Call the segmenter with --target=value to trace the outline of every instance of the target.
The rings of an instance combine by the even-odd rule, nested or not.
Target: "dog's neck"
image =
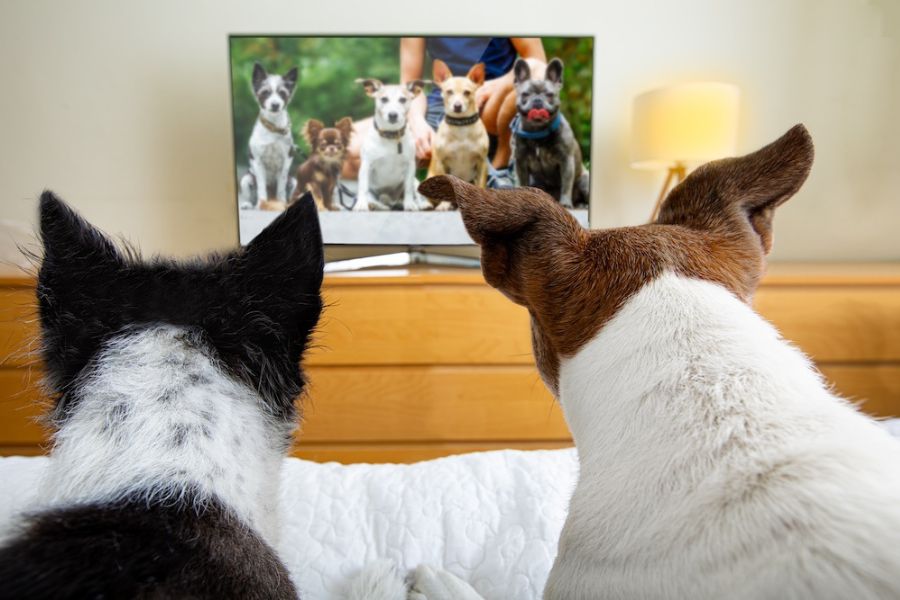
[[[657,452],[697,453],[698,457],[716,455],[729,443],[728,430],[742,431],[749,417],[757,423],[775,417],[769,405],[776,396],[779,403],[789,403],[798,390],[807,390],[811,399],[823,390],[807,358],[783,342],[775,330],[728,290],[712,283],[666,273],[644,287],[626,303],[598,334],[573,356],[560,362],[559,397],[585,470],[615,468],[613,461],[633,461],[628,468],[639,470],[658,459],[664,465],[669,461]],[[779,395],[778,385],[793,391]],[[710,434],[701,439],[694,434],[701,431]],[[705,445],[692,448],[690,443],[699,442]]]
[[[519,114],[510,122],[510,128],[515,136],[522,139],[541,140],[549,138],[558,132],[562,123],[562,117],[560,113],[556,112],[553,118],[544,125],[538,125],[530,122]]]
[[[445,112],[444,121],[451,126],[458,126],[462,127],[474,124],[480,119],[480,115],[477,112],[471,115],[457,117]]]
[[[277,508],[279,471],[293,425],[266,413],[265,406],[255,391],[227,376],[185,330],[169,326],[159,326],[116,337],[98,357],[94,370],[71,390],[79,396],[57,432],[42,495],[50,504],[95,502],[112,503],[128,499],[176,504],[190,501],[199,510],[214,497],[235,512],[239,518],[273,544],[278,540]]]
[[[278,135],[290,135],[290,119],[286,109],[276,112],[261,110],[258,116],[258,120],[263,127],[269,131]]]
[[[386,139],[393,140],[399,140],[406,134],[406,124],[405,120],[397,123],[385,123],[378,114],[376,114],[373,121],[374,127],[379,136]]]

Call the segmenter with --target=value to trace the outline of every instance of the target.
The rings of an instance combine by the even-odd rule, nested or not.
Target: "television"
[[[449,173],[481,186],[505,188],[527,185],[543,188],[564,204],[587,227],[589,206],[594,38],[587,36],[551,36],[539,37],[236,35],[229,37],[236,199],[241,244],[246,244],[305,191],[314,194],[325,244],[422,246],[472,245],[456,207],[420,196],[414,187],[431,174]]]

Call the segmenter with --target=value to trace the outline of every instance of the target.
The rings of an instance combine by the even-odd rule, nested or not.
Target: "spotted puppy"
[[[40,504],[0,553],[0,598],[295,598],[297,593],[277,553],[279,521],[277,512],[281,466],[297,423],[296,401],[306,382],[299,364],[322,310],[323,247],[315,206],[308,194],[281,215],[242,251],[185,263],[162,260],[143,262],[131,252],[123,252],[48,191],[40,200],[40,227],[44,250],[37,288],[47,385],[54,400],[48,419],[56,429],[50,459],[39,493]]]
[[[544,596],[549,599],[639,598],[645,599],[788,598],[795,599],[900,598],[900,443],[847,401],[834,395],[813,364],[752,309],[751,302],[772,245],[773,212],[802,186],[813,162],[813,144],[805,128],[798,125],[772,144],[752,154],[702,165],[668,195],[654,224],[606,230],[584,230],[562,206],[539,190],[487,191],[444,176],[421,185],[427,196],[456,200],[469,233],[481,247],[483,275],[490,284],[529,310],[534,354],[542,378],[560,402],[578,450],[580,473]]]
[[[285,75],[269,74],[259,63],[255,63],[252,76],[252,89],[260,110],[249,141],[249,171],[239,181],[239,199],[241,208],[267,208],[267,204],[274,204],[274,208],[282,209],[292,193],[295,182],[290,176],[290,169],[293,161],[294,149],[290,118],[287,109],[295,89],[298,76],[297,68],[292,68]]]

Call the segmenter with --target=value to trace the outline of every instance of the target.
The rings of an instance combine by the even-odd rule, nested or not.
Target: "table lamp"
[[[685,178],[688,165],[734,155],[736,147],[739,91],[735,85],[713,82],[698,82],[681,84],[650,91],[637,96],[634,101],[633,128],[632,167],[639,169],[669,170],[650,220],[656,220],[661,205],[674,178],[676,184]]]

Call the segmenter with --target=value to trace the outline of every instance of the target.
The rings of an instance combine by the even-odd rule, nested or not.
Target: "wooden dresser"
[[[422,269],[352,273],[326,276],[325,291],[327,306],[314,350],[306,363],[312,381],[304,405],[304,426],[294,454],[312,460],[351,462],[408,462],[455,453],[498,448],[552,448],[570,445],[570,438],[560,410],[542,384],[533,366],[527,313],[487,286],[478,271]],[[811,355],[840,393],[863,401],[863,409],[877,416],[900,416],[900,265],[773,265],[758,294],[755,306],[789,338]],[[0,455],[42,453],[46,447],[46,432],[38,425],[40,368],[32,356],[36,331],[32,279],[0,276],[0,357],[6,357],[0,369]]]

